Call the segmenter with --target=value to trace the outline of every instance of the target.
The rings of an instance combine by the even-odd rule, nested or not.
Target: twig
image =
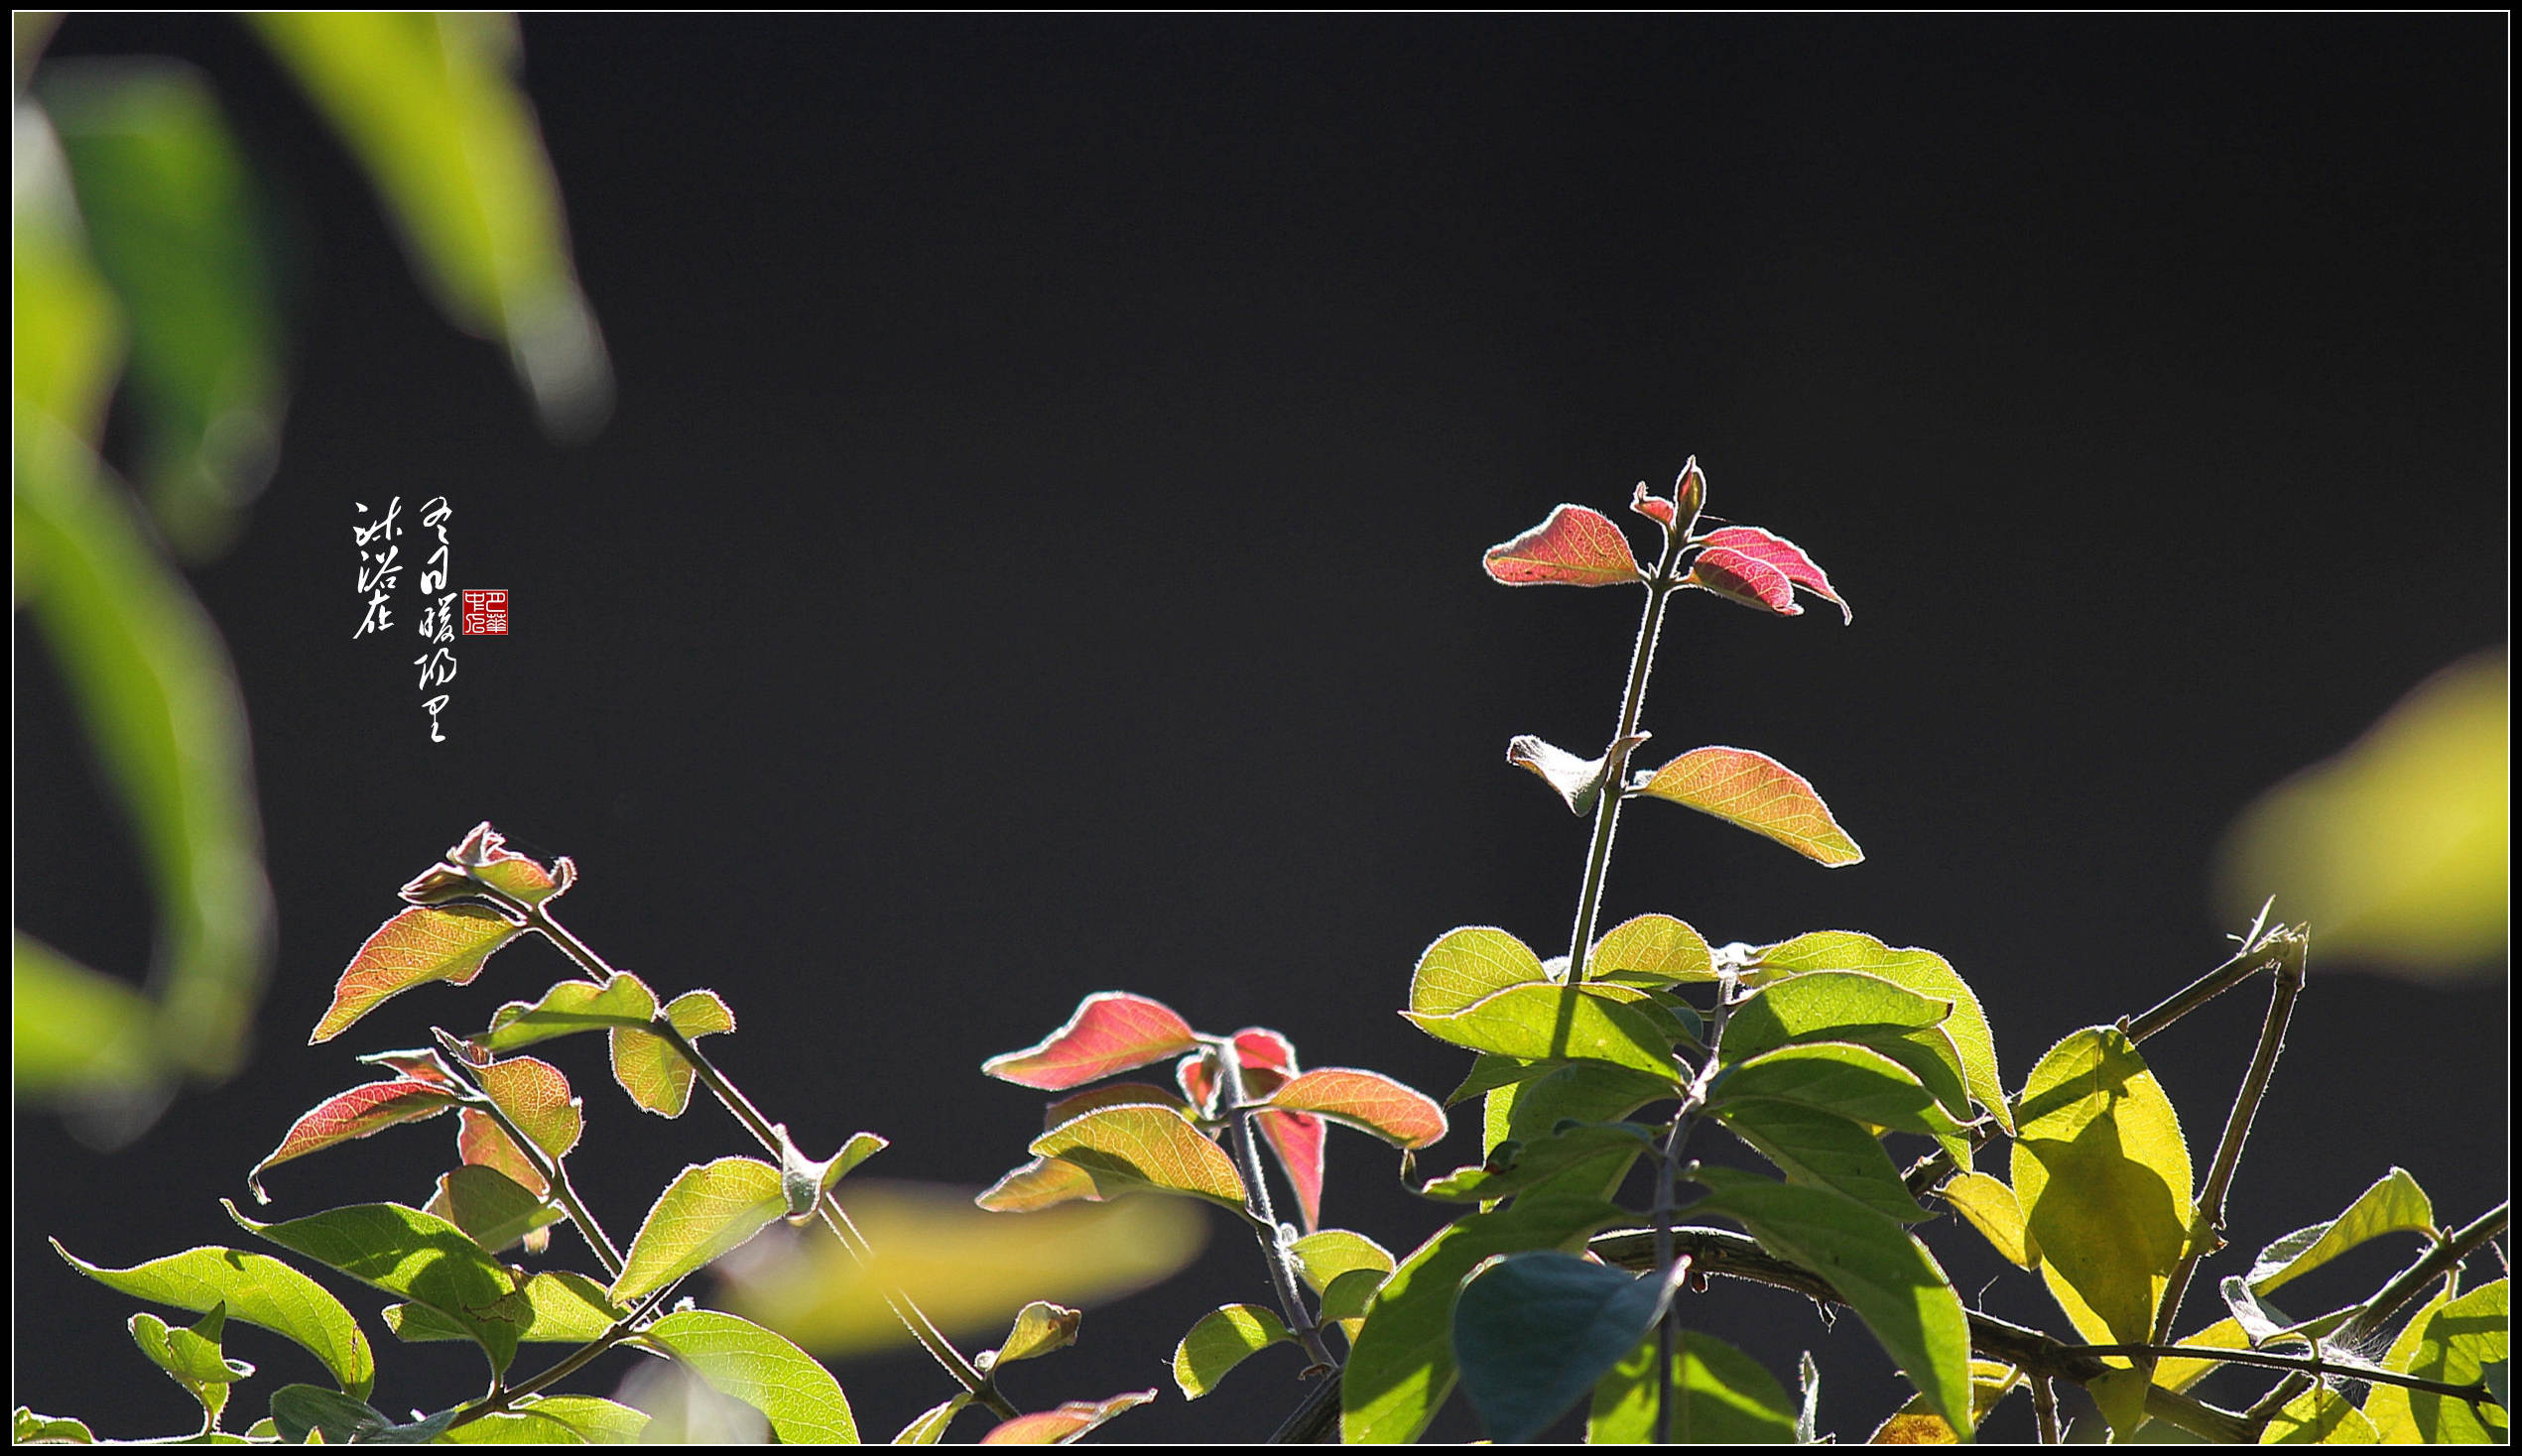
[[[1287,1314],[1289,1328],[1313,1362],[1308,1373],[1334,1371],[1338,1365],[1308,1308],[1272,1203],[1252,1129],[1253,1110],[1249,1109],[1239,1053],[1231,1037],[1221,1037],[1207,1043],[1218,1062],[1221,1100],[1230,1110],[1231,1135],[1247,1187],[1247,1202],[1280,1304]]]

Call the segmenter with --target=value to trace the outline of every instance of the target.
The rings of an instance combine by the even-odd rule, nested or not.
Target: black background
[[[714,986],[743,1021],[723,1064],[811,1147],[868,1126],[894,1139],[874,1171],[978,1185],[1021,1158],[1041,1099],[976,1073],[1104,987],[1156,995],[1207,1030],[1276,1025],[1313,1064],[1372,1065],[1441,1094],[1464,1060],[1395,1018],[1418,951],[1451,925],[1491,922],[1564,950],[1584,833],[1502,750],[1523,731],[1592,753],[1610,728],[1638,603],[1630,593],[1498,589],[1477,558],[1564,499],[1610,511],[1698,454],[1717,512],[1799,541],[1856,607],[1782,622],[1702,597],[1680,601],[1646,716],[1659,753],[1710,742],[1762,748],[1813,779],[1869,858],[1834,872],[1702,817],[1646,804],[1625,816],[1609,912],[1676,912],[1721,942],[1843,926],[1942,951],[1979,990],[2013,1081],[2060,1035],[2145,1007],[2226,954],[2207,882],[2216,836],[2268,785],[2338,748],[2432,669],[2505,635],[2504,19],[529,19],[526,69],[620,384],[611,425],[583,448],[544,441],[497,353],[435,317],[352,165],[232,21],[78,17],[55,51],[184,54],[213,75],[280,202],[291,249],[296,391],[280,471],[236,550],[193,575],[246,686],[281,928],[252,1067],[109,1156],[18,1117],[16,1399],[130,1437],[187,1428],[189,1402],[128,1345],[128,1304],[69,1274],[42,1239],[113,1266],[242,1236],[216,1206],[300,1109],[361,1076],[350,1057],[535,992],[567,968],[547,946],[512,949],[471,990],[416,992],[322,1049],[302,1045],[338,972],[406,880],[478,819],[582,867],[569,923],[662,990]],[[2316,974],[2231,1205],[2241,1256],[2405,1164],[2452,1222],[2482,1212],[2505,1184],[2506,995]],[[38,643],[18,634],[18,920],[94,966],[147,964],[146,897]],[[1162,1364],[1198,1311],[1266,1287],[1250,1241],[1218,1218],[1203,1262],[1165,1287],[1087,1313],[1082,1346],[1010,1377],[1026,1404],[1164,1387],[1113,1438],[1253,1439],[1299,1395],[1281,1352],[1186,1408]],[[432,746],[401,643],[353,640],[351,501],[450,499],[455,584],[512,591],[511,636],[462,640],[444,746]],[[750,1148],[709,1108],[667,1125],[611,1094],[592,1044],[561,1043],[592,1115],[579,1186],[622,1227],[681,1164]],[[1822,1354],[1825,1427],[1860,1439],[1900,1387],[1851,1319],[1828,1334],[1802,1300],[1721,1285],[1693,1316],[1792,1379],[1798,1349]],[[2148,1044],[2203,1166],[2259,1022],[2253,991]],[[444,1150],[436,1128],[388,1135],[274,1173],[277,1211],[422,1194]],[[1393,1189],[1383,1149],[1336,1133],[1326,1218],[1408,1251],[1446,1215]],[[2044,1294],[1948,1220],[1926,1229],[1968,1300],[2062,1328]],[[944,1395],[945,1378],[916,1357],[837,1368],[873,1440]],[[468,1351],[385,1350],[381,1406],[441,1405],[478,1378]],[[315,1377],[291,1348],[250,1331],[232,1345],[278,1381]],[[1457,1401],[1434,1434],[1475,1434]],[[1463,1132],[1430,1165],[1477,1155]]]

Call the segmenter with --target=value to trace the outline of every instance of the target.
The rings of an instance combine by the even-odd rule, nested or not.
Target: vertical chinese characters
[[[401,571],[398,544],[400,497],[395,496],[381,514],[363,525],[353,525],[354,540],[359,555],[355,589],[364,600],[364,614],[353,634],[353,640],[373,632],[381,632],[392,625],[390,597]],[[365,517],[370,509],[365,503],[354,502],[354,510]]]
[[[413,664],[420,669],[419,689],[425,693],[453,679],[457,665],[451,648],[455,635],[452,610],[459,593],[447,590],[451,559],[446,521],[451,518],[451,507],[443,496],[431,498],[420,519],[423,530],[435,534],[436,545],[418,578],[418,588],[423,604],[418,628],[426,650]],[[451,697],[442,691],[425,699],[423,705],[429,716],[432,742],[445,742],[438,719]]]

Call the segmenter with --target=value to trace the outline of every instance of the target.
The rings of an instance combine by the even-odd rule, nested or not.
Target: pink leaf
[[[1152,1390],[1117,1395],[1102,1401],[1069,1401],[1053,1410],[1022,1415],[998,1425],[981,1437],[980,1444],[1058,1444],[1071,1442],[1129,1408],[1152,1401],[1158,1393]]]
[[[468,1108],[460,1111],[457,1144],[459,1159],[464,1164],[486,1166],[503,1173],[540,1196],[548,1192],[548,1182],[533,1162],[487,1113]]]
[[[1275,1107],[1317,1113],[1373,1134],[1401,1148],[1413,1150],[1430,1146],[1445,1135],[1448,1122],[1438,1103],[1399,1082],[1375,1072],[1346,1068],[1324,1068],[1302,1074],[1278,1089],[1270,1099]]]
[[[1783,571],[1766,561],[1733,548],[1711,547],[1699,554],[1683,584],[1704,589],[1744,605],[1782,615],[1800,615],[1804,609],[1793,601],[1793,585]]]
[[[415,986],[441,979],[463,985],[477,975],[487,957],[519,933],[521,929],[486,908],[459,906],[410,909],[392,917],[368,938],[338,981],[332,1003],[311,1036],[310,1045],[330,1039],[389,998]]]
[[[1309,1114],[1272,1111],[1260,1113],[1254,1118],[1297,1196],[1304,1229],[1310,1234],[1319,1228],[1321,1200],[1324,1186],[1326,1128],[1323,1119]]]
[[[1687,463],[1677,480],[1674,497],[1670,499],[1652,496],[1642,481],[1636,488],[1631,507],[1633,511],[1656,520],[1670,531],[1686,535],[1695,524],[1706,497],[1704,478],[1693,456]]]
[[[259,1182],[259,1172],[273,1165],[398,1125],[439,1115],[454,1105],[455,1099],[444,1085],[405,1078],[358,1086],[327,1099],[298,1119],[279,1146],[248,1172],[247,1183],[259,1202],[270,1202]]]
[[[1654,520],[1670,530],[1678,525],[1678,507],[1675,501],[1651,495],[1642,480],[1635,488],[1630,508],[1636,513]]]
[[[1293,1043],[1279,1031],[1257,1027],[1239,1031],[1233,1038],[1239,1060],[1247,1075],[1257,1069],[1293,1075],[1298,1067]]]
[[[1692,750],[1659,769],[1634,791],[1680,803],[1767,836],[1828,867],[1860,862],[1863,853],[1838,824],[1808,782],[1773,759],[1753,751],[1715,746]]]
[[[1844,621],[1852,621],[1852,610],[1832,589],[1826,574],[1801,547],[1762,529],[1753,527],[1726,527],[1711,533],[1704,539],[1709,548],[1735,551],[1770,565],[1792,582],[1841,607]]]
[[[1611,520],[1597,512],[1575,505],[1560,504],[1540,526],[1488,549],[1483,560],[1490,577],[1504,585],[1563,584],[1590,587],[1638,581],[1642,576],[1626,538]]]
[[[1198,1038],[1180,1016],[1157,1001],[1125,993],[1104,992],[1087,996],[1068,1023],[1037,1045],[991,1058],[981,1068],[986,1074],[1042,1090],[1061,1091],[1197,1047]]]

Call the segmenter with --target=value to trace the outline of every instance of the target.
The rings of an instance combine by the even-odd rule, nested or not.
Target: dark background
[[[291,247],[297,387],[280,471],[236,550],[192,577],[234,654],[250,704],[281,944],[256,1061],[111,1156],[18,1117],[16,1399],[130,1437],[189,1428],[189,1403],[128,1345],[129,1304],[65,1271],[42,1239],[113,1266],[242,1236],[216,1206],[296,1113],[361,1075],[351,1056],[535,992],[567,969],[549,946],[512,949],[468,992],[417,991],[322,1049],[302,1045],[340,968],[413,875],[477,819],[582,867],[569,923],[663,991],[714,986],[743,1021],[723,1064],[812,1147],[868,1126],[894,1139],[874,1171],[978,1185],[1021,1158],[1041,1098],[976,1073],[1104,987],[1156,995],[1207,1030],[1274,1024],[1312,1063],[1370,1065],[1442,1094],[1465,1061],[1393,1016],[1424,944],[1476,921],[1564,950],[1585,835],[1502,751],[1523,731],[1592,753],[1609,731],[1638,605],[1631,593],[1498,589],[1478,555],[1566,499],[1612,511],[1698,454],[1717,512],[1799,541],[1856,607],[1781,622],[1701,596],[1679,602],[1646,717],[1659,753],[1713,742],[1762,748],[1810,777],[1869,856],[1834,872],[1700,816],[1641,805],[1624,818],[1609,913],[1676,912],[1720,942],[1846,926],[1943,952],[1979,990],[2012,1082],[2060,1035],[2146,1007],[2227,953],[2207,887],[2215,838],[2254,794],[2343,745],[2417,680],[2506,631],[2504,19],[529,19],[526,67],[620,387],[610,426],[583,448],[547,444],[497,354],[433,314],[356,173],[286,80],[232,21],[76,17],[55,51],[179,53],[213,74],[273,188]],[[2506,1002],[2501,980],[2454,989],[2317,973],[2232,1200],[2235,1260],[2405,1164],[2458,1223],[2505,1185]],[[138,971],[150,953],[144,891],[39,644],[18,634],[18,920],[92,965]],[[1027,1404],[1163,1387],[1113,1438],[1253,1439],[1300,1395],[1282,1351],[1186,1408],[1162,1365],[1201,1309],[1266,1288],[1251,1243],[1219,1217],[1204,1261],[1169,1285],[1087,1313],[1083,1345],[1010,1377]],[[431,745],[401,639],[353,641],[351,501],[450,499],[455,585],[511,589],[512,635],[462,639],[444,745]],[[579,1186],[624,1229],[682,1163],[751,1149],[712,1109],[663,1124],[611,1093],[585,1040],[555,1044],[590,1103]],[[1853,1319],[1828,1334],[1802,1300],[1721,1285],[1694,1317],[1792,1379],[1798,1349],[1821,1353],[1825,1427],[1860,1439],[1900,1387]],[[2147,1045],[2204,1165],[2262,1011],[2252,990]],[[424,1192],[445,1139],[436,1127],[359,1143],[272,1175],[277,1214]],[[1406,1253],[1447,1215],[1394,1189],[1382,1148],[1336,1133],[1326,1217]],[[1926,1227],[1968,1300],[2062,1328],[2044,1293],[1948,1220]],[[944,1395],[946,1379],[917,1357],[837,1368],[871,1440]],[[441,1405],[474,1388],[476,1356],[444,1346],[383,1351],[382,1406]],[[292,1348],[251,1331],[232,1346],[278,1381],[314,1377]],[[1427,1161],[1475,1158],[1467,1131]],[[1457,1400],[1435,1434],[1474,1434]]]

